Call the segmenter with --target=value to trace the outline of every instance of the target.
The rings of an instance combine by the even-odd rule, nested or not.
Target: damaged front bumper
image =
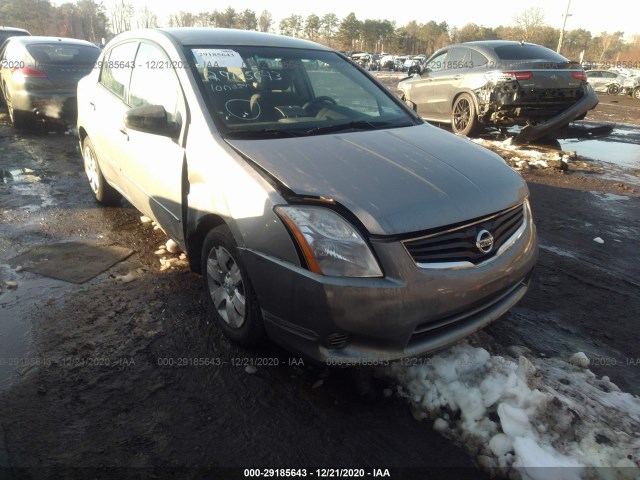
[[[581,99],[563,112],[544,122],[539,124],[525,126],[514,139],[514,143],[525,143],[537,140],[545,136],[551,131],[567,125],[571,122],[583,116],[590,110],[596,107],[599,102],[597,95],[590,85],[584,85],[585,93]]]

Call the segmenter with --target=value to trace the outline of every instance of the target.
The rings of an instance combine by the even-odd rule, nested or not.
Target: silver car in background
[[[201,273],[214,320],[228,337],[242,344],[254,344],[266,336],[293,351],[313,359],[334,364],[388,360],[427,353],[465,337],[506,313],[526,293],[538,252],[526,184],[500,157],[466,140],[428,125],[359,66],[332,49],[307,41],[257,32],[216,29],[175,28],[126,32],[109,43],[98,61],[99,68],[78,84],[78,130],[88,181],[99,202],[116,202],[122,195],[153,220],[187,252],[193,270]]]
[[[622,85],[626,77],[623,75],[618,73],[605,70],[586,70],[586,75],[589,83],[596,92],[602,92],[611,95],[617,95],[620,91]]]

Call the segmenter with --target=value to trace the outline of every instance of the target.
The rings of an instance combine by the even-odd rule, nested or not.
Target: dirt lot
[[[229,343],[209,321],[200,277],[180,265],[161,272],[157,250],[167,239],[150,225],[140,223],[140,214],[128,205],[109,208],[97,207],[86,185],[75,137],[42,129],[18,134],[7,124],[5,112],[0,110],[0,221],[0,280],[17,282],[17,288],[4,286],[0,297],[3,388],[0,411],[0,475],[21,478],[58,478],[80,472],[96,478],[150,476],[200,479],[212,467],[380,467],[392,469],[395,478],[440,478],[483,478],[467,456],[424,423],[415,422],[402,400],[383,393],[391,387],[373,369],[323,369],[268,344],[251,352]],[[585,170],[530,169],[523,172],[531,191],[531,202],[541,245],[540,259],[531,291],[515,309],[471,340],[494,353],[520,344],[539,355],[567,358],[578,350],[588,354],[595,374],[608,375],[624,391],[640,394],[640,365],[629,361],[639,358],[640,266],[640,190],[632,179],[604,177],[597,163],[584,158]],[[79,239],[119,245],[135,250],[134,256],[83,285],[70,284],[9,267],[11,259],[32,246]],[[640,125],[640,114],[633,101],[617,98],[603,100],[591,119]],[[116,282],[115,276],[136,270],[140,277],[129,283]],[[629,141],[639,141],[640,129],[633,129]],[[18,358],[19,364],[6,365],[8,360]],[[266,358],[271,366],[259,365]]]

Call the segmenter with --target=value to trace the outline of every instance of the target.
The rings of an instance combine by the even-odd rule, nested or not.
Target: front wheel
[[[474,103],[471,97],[467,94],[461,94],[455,101],[453,105],[451,124],[453,132],[459,134],[467,136],[471,134],[476,130],[478,122]]]
[[[110,185],[107,182],[102,174],[94,148],[88,137],[83,140],[83,156],[85,172],[92,190],[98,203],[113,204],[118,202],[122,196]]]
[[[210,304],[213,308],[213,316],[225,335],[237,343],[248,346],[258,344],[264,337],[264,327],[260,309],[248,276],[242,264],[236,243],[229,229],[225,224],[210,231],[205,238],[202,252],[201,263],[204,285]]]
[[[636,100],[640,100],[640,87],[636,87],[633,91],[632,94],[634,99],[635,98]]]

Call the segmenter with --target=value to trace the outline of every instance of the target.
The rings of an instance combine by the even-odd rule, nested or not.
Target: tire
[[[4,101],[7,107],[10,119],[12,123],[15,128],[22,129],[27,128],[33,125],[33,115],[29,112],[18,110],[16,111],[13,106],[11,99],[11,97],[8,92],[5,84],[3,89],[4,93]]]
[[[83,148],[82,152],[83,156],[85,172],[91,188],[97,201],[104,204],[115,204],[119,202],[121,198],[120,193],[107,183],[101,171],[94,147],[87,136],[83,142]]]
[[[635,87],[632,93],[633,98],[637,99],[635,100],[640,100],[640,87]]]
[[[463,93],[457,97],[453,105],[451,117],[451,127],[454,133],[467,136],[473,134],[477,128],[478,122],[474,103],[470,95]]]
[[[613,85],[609,85],[607,89],[607,94],[612,95],[617,95],[620,91],[620,87],[616,84],[611,84]]]
[[[211,306],[213,318],[228,338],[241,345],[252,346],[259,344],[265,337],[264,325],[256,296],[247,273],[241,261],[236,243],[229,229],[225,224],[210,231],[204,240],[201,258],[201,268],[205,290]]]

